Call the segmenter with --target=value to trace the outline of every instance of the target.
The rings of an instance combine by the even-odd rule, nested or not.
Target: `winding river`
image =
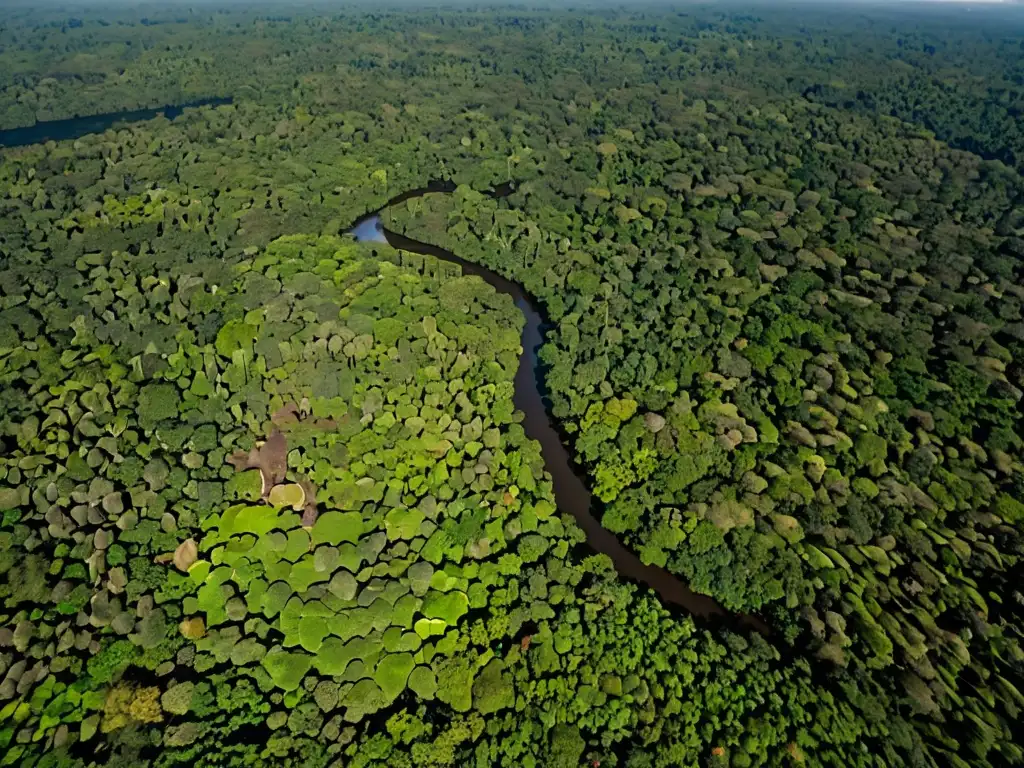
[[[410,199],[430,193],[455,191],[454,183],[435,182],[426,187],[410,191],[392,199],[381,209],[360,219],[349,232],[360,241],[385,242],[395,248],[436,257],[459,265],[464,273],[478,276],[497,290],[511,297],[526,319],[522,342],[522,351],[514,382],[514,405],[526,415],[523,424],[526,435],[540,443],[545,466],[552,478],[555,500],[559,509],[570,513],[584,532],[591,548],[610,557],[618,573],[627,579],[647,585],[655,591],[665,603],[680,607],[695,616],[767,634],[771,632],[767,624],[757,616],[729,612],[709,596],[695,592],[676,576],[659,567],[645,564],[610,532],[603,528],[594,513],[594,501],[586,483],[584,470],[575,463],[545,405],[537,352],[543,341],[544,318],[535,301],[521,286],[480,265],[466,260],[438,246],[418,241],[384,228],[380,219],[381,211]],[[512,191],[511,185],[503,185],[494,191],[494,196],[503,197]]]
[[[552,478],[555,500],[559,509],[571,513],[583,531],[591,548],[610,557],[618,573],[627,579],[650,586],[667,605],[677,606],[696,616],[769,635],[771,629],[760,617],[729,612],[711,598],[693,591],[677,577],[662,568],[645,564],[612,534],[601,526],[593,511],[594,501],[585,481],[586,474],[574,461],[545,406],[542,381],[536,353],[543,342],[544,319],[534,299],[517,284],[482,266],[465,260],[438,246],[414,240],[383,228],[379,214],[388,208],[429,193],[450,193],[455,191],[455,183],[438,181],[394,197],[379,210],[361,218],[350,231],[358,240],[385,242],[396,248],[432,256],[459,265],[465,274],[477,275],[500,292],[510,295],[526,319],[519,365],[514,381],[514,405],[526,415],[523,425],[527,435],[541,445],[545,466]],[[188,107],[229,103],[231,99],[206,99],[187,104],[133,112],[121,112],[38,123],[29,127],[0,131],[0,148],[75,138],[162,114],[172,120]],[[514,184],[501,184],[490,193],[495,197],[504,197],[514,191]]]

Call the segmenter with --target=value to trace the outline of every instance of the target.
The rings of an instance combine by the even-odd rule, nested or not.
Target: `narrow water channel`
[[[440,247],[414,240],[383,228],[379,216],[382,211],[407,200],[430,193],[453,193],[457,186],[451,181],[437,181],[394,197],[381,209],[360,219],[350,231],[358,240],[384,242],[407,251],[430,255],[459,265],[464,273],[476,275],[500,292],[510,295],[526,318],[519,365],[514,382],[514,405],[526,415],[523,425],[527,435],[541,445],[545,466],[552,478],[555,500],[559,509],[573,515],[593,549],[610,557],[619,574],[628,579],[652,587],[665,603],[678,606],[693,615],[768,634],[770,629],[760,617],[728,612],[711,598],[693,591],[677,577],[662,568],[646,565],[600,524],[594,510],[594,501],[585,481],[585,472],[575,463],[547,409],[543,396],[543,384],[538,366],[537,351],[543,342],[544,319],[535,302],[519,285],[480,265],[467,261]],[[39,123],[29,127],[0,131],[0,148],[76,138],[130,122],[151,119],[161,113],[173,120],[187,107],[230,103],[231,99],[208,99],[177,106],[168,106],[157,109],[105,114]],[[504,197],[514,192],[514,183],[500,185],[490,193],[495,197]]]
[[[595,515],[594,501],[585,481],[586,474],[574,461],[547,409],[542,393],[543,384],[536,354],[543,341],[544,319],[535,302],[519,285],[480,265],[466,260],[438,246],[415,240],[383,228],[379,215],[386,208],[412,198],[434,192],[453,192],[454,184],[434,183],[425,188],[411,191],[391,200],[384,208],[359,220],[349,232],[361,241],[385,242],[398,249],[429,255],[459,265],[464,273],[478,276],[501,293],[511,296],[526,318],[522,341],[522,351],[514,383],[514,405],[526,415],[523,424],[526,435],[540,443],[546,469],[551,474],[556,504],[560,510],[570,513],[584,532],[591,548],[610,557],[618,573],[627,579],[650,586],[665,603],[678,606],[693,615],[769,634],[769,626],[759,617],[729,612],[710,597],[693,591],[683,581],[663,568],[645,564],[610,532],[603,528]],[[505,196],[512,190],[511,185],[497,189],[494,196]]]
[[[41,122],[26,127],[0,130],[0,146],[9,148],[53,141],[70,140],[77,139],[89,134],[101,133],[111,128],[123,127],[130,123],[151,120],[162,114],[169,120],[173,120],[188,108],[204,106],[217,106],[231,103],[231,98],[206,98],[178,105],[166,105],[158,108],[116,112]]]

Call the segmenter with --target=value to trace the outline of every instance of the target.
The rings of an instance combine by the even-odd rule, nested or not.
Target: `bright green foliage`
[[[226,535],[248,533],[258,536],[264,535],[276,527],[280,522],[279,514],[271,507],[265,506],[246,506],[238,508],[233,508],[226,513],[224,522],[221,528],[221,532]]]
[[[235,351],[244,351],[249,350],[256,337],[258,330],[254,325],[238,320],[231,320],[222,327],[217,333],[215,345],[217,352],[224,357],[230,359]]]
[[[449,705],[457,711],[464,712],[469,710],[472,705],[474,669],[471,661],[463,657],[457,657],[437,663],[433,667],[437,682],[436,696],[441,701]]]
[[[1017,525],[1024,523],[1024,503],[1003,493],[996,501],[995,510],[1003,519],[1009,523]]]
[[[316,545],[325,543],[336,546],[344,542],[357,543],[364,530],[362,516],[357,512],[346,512],[328,511],[319,516],[311,531],[311,538]]]
[[[434,573],[433,567],[427,562],[420,561],[412,565],[409,569],[407,573],[410,583],[410,587],[414,594],[422,596],[426,593],[431,584]]]
[[[552,729],[549,735],[549,748],[545,764],[554,768],[573,768],[579,765],[581,757],[586,745],[577,727],[559,724]]]
[[[322,711],[327,712],[332,711],[337,705],[339,698],[339,688],[338,684],[332,682],[324,681],[318,684],[313,693],[314,699]]]
[[[412,654],[407,653],[387,654],[379,663],[373,675],[374,680],[383,692],[386,698],[390,700],[396,698],[400,692],[404,690],[409,676],[415,665]]]
[[[437,683],[433,672],[430,668],[422,666],[417,666],[411,673],[408,680],[408,687],[413,691],[422,699],[432,699],[437,689]]]
[[[125,668],[137,655],[137,648],[131,643],[125,640],[115,640],[89,659],[87,666],[88,672],[91,678],[101,685],[115,680]]]
[[[245,666],[262,660],[267,653],[267,649],[261,641],[256,638],[246,638],[237,643],[231,648],[230,655],[231,663],[236,666]]]
[[[303,616],[300,620],[298,625],[299,641],[303,648],[312,653],[316,653],[319,649],[324,639],[328,633],[329,627],[326,618],[319,616]]]
[[[371,714],[387,704],[388,698],[374,682],[366,678],[357,682],[344,698],[342,702],[346,708],[344,718],[347,722],[356,723],[363,719],[366,715]]]
[[[176,715],[183,715],[188,712],[192,704],[195,686],[193,682],[182,682],[166,690],[161,697],[161,705],[165,712]]]
[[[419,532],[420,526],[425,516],[418,509],[411,509],[395,508],[390,511],[385,519],[385,524],[388,538],[392,540],[411,539]]]
[[[1013,8],[907,14],[897,9],[607,10],[316,11],[211,7],[209,17],[156,9],[5,6],[0,18],[0,122],[42,140],[58,118],[109,112],[79,137],[4,150],[0,162],[0,762],[6,765],[557,766],[1006,766],[1022,763],[1018,581],[1021,555],[1024,314],[1020,20]],[[330,234],[433,178],[451,191],[408,198],[382,215],[387,225],[494,271],[481,280],[474,266]],[[234,102],[103,130],[119,111],[228,93]],[[723,617],[709,625],[674,578],[716,601]],[[619,543],[576,527],[590,507]],[[583,483],[565,482],[558,434]],[[664,608],[679,599],[698,615]],[[485,193],[511,181],[508,197]]]
[[[357,591],[357,583],[355,577],[346,571],[338,570],[332,577],[328,588],[332,594],[341,600],[346,601],[353,599]]]
[[[268,499],[271,505],[281,507],[290,507],[296,510],[301,510],[305,503],[305,496],[301,487],[296,484],[282,484],[271,489]]]
[[[312,665],[312,657],[307,654],[288,652],[279,649],[270,652],[263,659],[261,663],[269,674],[275,685],[287,691],[296,689]]]
[[[198,610],[206,613],[206,626],[213,626],[227,620],[226,604],[228,587],[223,584],[231,574],[227,568],[219,568],[212,572],[197,592],[196,603]]]
[[[441,593],[434,591],[429,591],[424,599],[422,610],[426,617],[433,619],[440,619],[450,626],[456,625],[459,618],[467,612],[469,604],[468,596],[459,590],[446,593]]]
[[[346,644],[339,637],[328,636],[321,644],[313,663],[318,672],[322,675],[329,677],[342,674],[349,661],[343,657],[343,649]]]
[[[282,559],[289,562],[297,564],[305,560],[310,550],[310,538],[308,532],[302,529],[294,528],[287,532],[286,544],[281,554]]]
[[[262,482],[259,470],[251,470],[233,474],[226,484],[226,491],[229,498],[235,498],[241,501],[252,502],[258,501],[261,493]]]
[[[379,638],[372,635],[365,638],[359,637],[351,639],[347,642],[342,642],[338,637],[330,637],[326,638],[318,653],[316,664],[323,674],[338,675],[342,674],[349,663],[354,660],[359,660],[368,666],[372,666],[377,660],[382,648],[382,644]]]
[[[327,579],[327,575],[324,571],[316,569],[316,564],[313,557],[305,556],[289,570],[288,582],[291,587],[298,592],[304,592],[314,583],[318,581],[323,581]]]
[[[416,620],[414,627],[415,631],[423,640],[435,635],[443,635],[448,627],[447,623],[442,619],[428,619],[425,618]]]
[[[278,614],[284,607],[293,593],[292,589],[286,582],[278,581],[270,585],[260,599],[260,606],[261,610],[268,618],[272,618]]]

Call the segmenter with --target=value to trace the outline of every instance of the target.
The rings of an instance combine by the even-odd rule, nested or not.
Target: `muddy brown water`
[[[645,564],[613,534],[602,527],[597,516],[600,512],[587,485],[585,472],[573,459],[565,440],[551,416],[543,395],[544,387],[537,353],[544,340],[545,319],[536,302],[520,285],[481,265],[468,261],[441,247],[416,240],[383,228],[379,215],[382,211],[409,199],[431,193],[451,193],[455,187],[449,182],[434,182],[426,187],[406,192],[390,201],[381,209],[360,219],[350,231],[358,240],[384,242],[398,249],[432,256],[460,266],[465,274],[476,275],[500,292],[510,296],[525,317],[521,355],[514,381],[514,406],[525,414],[523,425],[526,435],[540,444],[546,469],[551,476],[556,504],[560,510],[571,514],[585,534],[588,545],[595,551],[609,556],[619,574],[629,580],[646,585],[655,591],[665,603],[678,607],[695,616],[766,634],[770,633],[769,627],[760,617],[728,611],[709,596],[695,592],[676,576],[663,568]],[[498,187],[492,194],[496,197],[507,196],[513,189],[510,184]]]

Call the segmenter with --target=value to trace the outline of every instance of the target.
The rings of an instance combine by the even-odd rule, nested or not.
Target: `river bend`
[[[574,461],[544,402],[537,352],[543,341],[544,318],[535,301],[521,286],[487,268],[464,259],[438,246],[416,240],[383,228],[379,215],[383,210],[412,198],[430,193],[454,191],[454,183],[434,182],[427,187],[407,192],[391,200],[381,209],[360,219],[350,231],[358,240],[384,242],[398,249],[431,256],[459,265],[464,273],[478,276],[497,290],[512,297],[526,319],[522,340],[522,351],[514,382],[514,405],[526,415],[523,424],[526,435],[540,443],[545,466],[551,476],[557,508],[573,516],[584,533],[591,549],[610,557],[618,573],[627,579],[647,585],[655,591],[665,603],[679,607],[696,616],[768,634],[770,629],[760,617],[727,611],[711,597],[695,592],[675,575],[660,567],[645,564],[610,532],[603,528],[594,513],[594,501],[585,481],[585,472]],[[496,189],[494,196],[502,197],[511,191],[511,184]]]

